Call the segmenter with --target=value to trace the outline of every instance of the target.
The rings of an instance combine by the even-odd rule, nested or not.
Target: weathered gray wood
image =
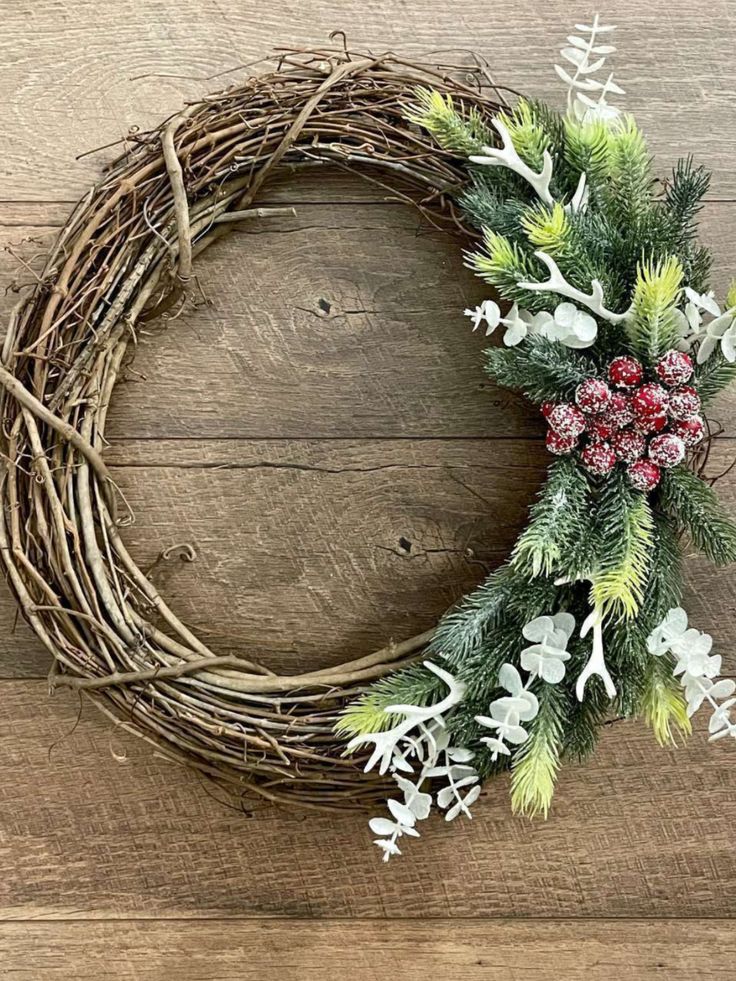
[[[200,923],[155,922],[6,924],[0,928],[0,953],[5,981],[148,981],[317,981],[348,976],[355,981],[374,981],[396,977],[409,981],[444,978],[454,981],[499,981],[533,976],[536,981],[608,981],[619,972],[631,981],[647,981],[660,976],[670,981],[709,981],[732,978],[735,949],[732,921],[700,919],[685,921],[613,920],[588,922],[511,920],[494,923],[443,919],[424,923],[357,921],[214,920]]]
[[[420,917],[703,916],[736,915],[736,852],[734,845],[733,747],[725,741],[708,746],[705,714],[700,714],[694,737],[682,748],[662,751],[642,724],[618,723],[607,729],[597,755],[584,766],[564,767],[548,822],[511,817],[506,778],[489,782],[472,821],[430,821],[419,841],[409,843],[400,861],[382,864],[363,815],[324,815],[258,806],[250,820],[210,799],[192,774],[158,759],[144,742],[115,729],[86,702],[78,724],[78,698],[61,692],[49,702],[44,682],[4,682],[0,702],[0,918],[202,917],[234,915]]]
[[[266,56],[275,44],[327,44],[330,31],[345,29],[353,46],[384,50],[391,47],[413,55],[443,48],[442,58],[467,63],[471,47],[487,58],[499,82],[563,104],[564,89],[551,68],[576,16],[564,0],[552,0],[542,6],[530,0],[495,5],[476,0],[463,0],[461,7],[438,0],[419,0],[403,6],[367,5],[361,0],[312,0],[298,5],[270,3],[268,14],[235,0],[204,6],[201,0],[160,0],[154,13],[138,0],[123,0],[113,5],[95,0],[39,0],[33,5],[31,27],[28,6],[5,0],[0,48],[6,110],[4,114],[3,197],[11,200],[71,199],[83,192],[107,154],[75,161],[76,154],[124,137],[132,125],[150,128],[179,107],[184,99],[196,98],[240,76],[236,73],[206,80],[210,76]],[[716,170],[715,196],[732,198],[736,193],[732,162],[736,148],[736,72],[732,55],[732,1],[710,6],[707,15],[687,0],[658,1],[647,4],[618,0],[607,5],[605,19],[618,24],[615,74],[628,92],[626,106],[636,113],[664,167],[678,156],[695,150]]]

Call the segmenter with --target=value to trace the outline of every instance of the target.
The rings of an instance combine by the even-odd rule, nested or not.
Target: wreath
[[[242,798],[247,793],[313,808],[366,806],[388,797],[389,816],[371,818],[370,827],[386,860],[436,807],[450,820],[470,813],[487,777],[510,768],[513,810],[547,814],[562,760],[589,756],[609,715],[644,718],[662,745],[690,732],[690,717],[703,703],[711,708],[710,739],[736,736],[734,682],[720,677],[721,662],[708,635],[690,626],[681,605],[683,536],[719,565],[736,559],[736,530],[702,473],[711,440],[703,407],[736,376],[736,287],[720,308],[708,286],[710,254],[696,242],[697,216],[710,176],[687,159],[665,181],[654,180],[645,140],[633,119],[613,104],[623,92],[603,66],[614,49],[597,17],[568,38],[557,73],[569,91],[565,113],[525,97],[507,106],[480,60],[472,71],[414,65],[394,55],[359,55],[345,50],[283,51],[276,69],[190,106],[152,133],[138,135],[73,212],[50,254],[40,281],[12,316],[0,364],[3,455],[0,551],[23,614],[54,657],[49,683],[83,691],[122,724]],[[329,669],[282,677],[243,656],[218,656],[180,621],[127,551],[120,530],[132,518],[104,462],[106,415],[115,382],[133,348],[139,324],[177,313],[191,292],[195,256],[241,223],[273,210],[256,205],[258,193],[274,173],[325,164],[348,167],[465,241],[468,263],[496,294],[467,314],[475,328],[504,335],[485,355],[485,369],[497,383],[521,392],[541,409],[553,463],[508,561],[424,634]]]

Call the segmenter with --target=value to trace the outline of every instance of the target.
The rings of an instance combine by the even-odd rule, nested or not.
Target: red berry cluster
[[[685,384],[691,379],[694,369],[692,359],[685,353],[670,349],[657,363],[654,370],[658,381],[645,381],[643,366],[635,358],[625,355],[613,359],[607,367],[608,382],[592,376],[579,385],[575,394],[575,403],[543,403],[542,412],[549,425],[546,441],[547,448],[556,455],[568,454],[580,447],[581,462],[593,474],[606,475],[620,462],[625,465],[631,485],[641,491],[651,491],[657,486],[662,468],[673,467],[683,460],[687,448],[700,442],[705,432],[704,422],[700,414],[700,399],[695,389]]]

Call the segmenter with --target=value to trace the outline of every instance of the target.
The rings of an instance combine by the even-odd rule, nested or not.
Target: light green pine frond
[[[386,711],[387,706],[399,704],[425,705],[430,704],[441,695],[444,684],[437,676],[419,663],[383,678],[376,682],[364,693],[347,705],[334,727],[336,733],[342,736],[354,736],[387,730],[400,722],[403,717]]]
[[[608,178],[611,167],[612,128],[609,124],[599,119],[583,122],[569,116],[565,120],[565,159],[576,171],[585,172],[589,186],[599,185]]]
[[[570,240],[571,228],[568,216],[562,204],[558,202],[551,208],[544,205],[538,204],[527,209],[521,219],[521,223],[532,245],[554,257],[558,256],[564,251]]]
[[[420,126],[429,132],[441,147],[464,156],[480,153],[491,140],[491,132],[476,108],[467,109],[461,102],[457,108],[451,95],[445,95],[435,90],[420,86],[414,90],[415,104],[408,107],[404,115],[408,121]]]
[[[652,728],[655,738],[660,746],[677,745],[673,730],[674,725],[685,738],[691,734],[692,728],[687,712],[686,702],[681,686],[672,674],[672,665],[667,658],[660,658],[652,661],[645,680],[645,687],[642,695],[641,712],[647,724]]]
[[[644,135],[638,126],[634,117],[628,113],[618,117],[617,125],[609,128],[609,152],[611,166],[615,176],[630,175],[630,179],[635,178],[643,182],[648,182],[650,178],[651,166],[651,159]]]
[[[658,262],[651,261],[639,263],[631,313],[626,322],[627,333],[636,352],[655,361],[667,350],[675,345],[679,335],[679,329],[676,317],[676,308],[683,278],[683,270],[679,260],[674,256],[670,256]]]
[[[555,748],[545,741],[540,741],[538,745],[530,750],[515,764],[512,772],[511,791],[512,810],[517,813],[531,817],[541,814],[546,818],[553,798],[556,778],[559,767],[559,756]]]
[[[540,121],[535,107],[522,97],[511,112],[501,112],[498,117],[506,126],[515,149],[521,158],[532,168],[539,170],[542,166],[544,151],[548,149],[550,141],[548,134]]]
[[[539,694],[540,707],[538,715],[529,726],[530,734],[526,742],[519,747],[513,759],[511,782],[511,801],[513,812],[532,817],[542,814],[546,819],[554,793],[556,779],[560,764],[560,748],[562,743],[565,712],[564,705],[564,693],[552,686],[545,686]]]
[[[610,614],[630,619],[636,616],[644,597],[650,564],[650,557],[654,542],[654,521],[647,499],[642,495],[637,498],[632,505],[628,507],[620,530],[622,537],[615,554],[609,558],[603,557],[599,570],[594,574],[590,601],[606,616]]]
[[[541,267],[537,260],[527,254],[515,243],[506,237],[496,233],[489,229],[484,229],[484,249],[467,255],[467,264],[475,273],[510,299],[517,299],[525,293],[518,286],[519,281],[536,280],[541,274]]]

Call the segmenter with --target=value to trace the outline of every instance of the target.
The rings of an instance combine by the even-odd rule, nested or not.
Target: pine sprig
[[[676,344],[679,336],[679,326],[676,314],[676,306],[680,293],[683,276],[682,266],[676,257],[670,256],[658,262],[649,261],[639,264],[631,314],[626,323],[626,330],[633,350],[651,361],[655,361]]]
[[[620,473],[615,475],[607,482],[599,503],[598,520],[601,548],[596,569],[592,578],[592,602],[605,614],[629,619],[636,616],[643,601],[649,573],[651,552],[654,544],[654,523],[652,513],[645,496],[629,489]]]
[[[528,816],[542,815],[547,816],[554,792],[567,718],[567,706],[564,690],[556,686],[545,685],[538,690],[539,712],[529,727],[530,736],[515,753],[512,765],[511,790],[512,810]]]
[[[519,286],[521,281],[538,281],[543,279],[543,267],[530,251],[526,251],[519,243],[490,229],[484,229],[484,239],[483,248],[467,254],[467,264],[479,277],[498,290],[503,297],[511,301],[524,302],[525,306],[532,311],[541,309],[550,302],[542,293],[536,294]]]
[[[679,231],[681,246],[691,243],[697,235],[697,218],[703,206],[703,199],[710,186],[711,174],[702,166],[694,166],[693,157],[689,156],[678,161],[673,171],[671,179],[665,185],[664,203]]]
[[[349,704],[335,725],[335,732],[343,736],[351,736],[387,730],[401,721],[402,716],[385,711],[389,705],[408,704],[422,706],[431,704],[440,698],[445,686],[441,679],[420,664],[413,664],[408,667],[387,676],[374,683],[369,690]]]
[[[512,554],[512,564],[527,576],[536,577],[541,574],[549,576],[556,572],[568,573],[567,556],[572,552],[590,524],[590,487],[585,473],[573,459],[561,458],[553,463],[549,470],[548,478],[536,502],[530,510],[530,521],[518,539]]]
[[[597,366],[590,358],[543,337],[534,336],[526,339],[524,344],[511,348],[492,348],[485,351],[485,370],[494,381],[505,387],[522,391],[534,402],[539,404],[548,400],[568,400],[574,397],[575,390],[582,381],[598,373]]]
[[[442,148],[466,157],[475,154],[481,153],[484,146],[493,141],[492,131],[476,108],[468,108],[461,103],[456,105],[451,95],[444,95],[438,91],[419,86],[414,91],[415,103],[406,109],[405,116],[407,120],[427,130]]]
[[[647,666],[641,699],[638,711],[652,730],[656,740],[660,746],[676,745],[675,728],[684,737],[691,735],[692,727],[687,712],[687,706],[681,685],[673,674],[674,660],[669,654],[656,658],[650,657]]]
[[[659,497],[661,506],[687,532],[698,549],[716,565],[725,565],[736,561],[736,524],[729,518],[711,487],[683,464],[664,472]]]
[[[704,364],[698,366],[695,378],[696,387],[703,405],[707,405],[724,389],[730,385],[732,381],[736,380],[736,362],[730,362],[725,359],[720,352],[714,352]]]

